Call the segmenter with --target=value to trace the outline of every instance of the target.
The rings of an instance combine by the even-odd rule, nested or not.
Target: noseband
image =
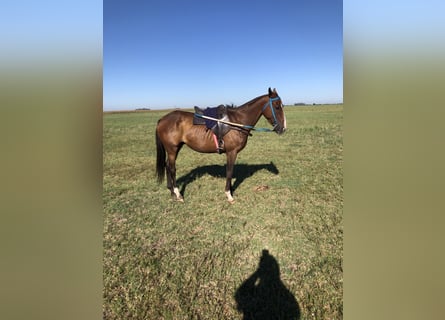
[[[262,112],[269,106],[274,120],[272,126],[273,124],[274,130],[277,125],[278,125],[278,121],[276,117],[274,109],[272,103],[274,101],[280,100],[280,97],[276,96],[278,97],[273,98],[269,98],[269,102],[265,104],[262,110]]]

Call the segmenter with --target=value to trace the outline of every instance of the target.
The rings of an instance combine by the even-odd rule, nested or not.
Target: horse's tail
[[[164,179],[165,175],[166,163],[166,152],[163,144],[159,137],[158,133],[156,130],[156,135],[157,155],[156,170],[158,183],[162,183]]]

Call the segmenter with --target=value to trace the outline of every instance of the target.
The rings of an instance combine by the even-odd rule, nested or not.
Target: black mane
[[[247,105],[249,105],[257,102],[257,101],[267,95],[261,95],[263,96],[259,96],[242,105],[242,106]]]
[[[234,103],[228,104],[223,105],[228,109],[234,109],[238,108],[252,104],[256,103],[259,99],[263,98],[266,95],[261,95],[263,96],[259,96],[239,106],[232,104]]]

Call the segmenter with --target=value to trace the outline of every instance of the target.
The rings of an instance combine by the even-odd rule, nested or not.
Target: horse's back
[[[191,120],[193,120],[193,113],[186,111],[179,110],[175,110],[165,115],[158,121],[158,125],[162,123],[175,124],[179,124],[184,121],[187,122]]]
[[[156,133],[164,144],[168,144],[177,145],[183,141],[183,136],[189,129],[193,124],[193,113],[185,111],[179,110],[175,110],[165,115],[158,121],[156,129]]]
[[[193,113],[185,111],[179,110],[175,110],[165,115],[158,121],[157,128],[158,133],[160,134],[164,131],[166,132],[174,130],[177,131],[183,131],[184,127],[188,127],[192,125],[193,117]]]

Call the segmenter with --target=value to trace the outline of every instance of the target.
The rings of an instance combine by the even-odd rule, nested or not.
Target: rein
[[[219,122],[232,126],[238,127],[242,129],[248,130],[252,130],[262,132],[273,132],[273,129],[265,128],[256,128],[253,126],[249,125],[245,125],[219,119],[218,119],[200,114],[195,113],[195,116],[202,118]],[[273,109],[272,102],[280,99],[280,97],[277,97],[273,98],[269,98],[269,102],[265,104],[262,110],[262,113],[269,105],[274,119],[273,125],[274,129],[278,122],[275,113]]]
[[[195,116],[202,118],[219,122],[232,126],[238,127],[242,129],[248,130],[252,130],[264,132],[271,132],[274,131],[268,128],[255,128],[254,126],[246,125],[235,123],[228,121],[223,120],[210,117],[195,113]]]

